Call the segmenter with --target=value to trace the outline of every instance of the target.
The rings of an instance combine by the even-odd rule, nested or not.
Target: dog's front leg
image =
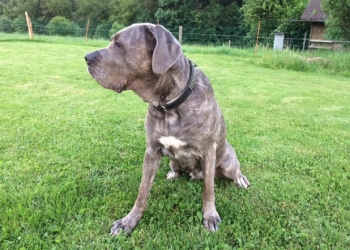
[[[144,157],[142,178],[137,198],[133,207],[129,214],[123,218],[114,222],[111,231],[111,235],[118,235],[121,231],[128,232],[132,231],[136,226],[140,220],[145,209],[147,204],[147,199],[150,193],[151,187],[153,182],[161,160],[162,156],[160,150],[155,150],[147,147]]]
[[[215,143],[207,149],[204,155],[204,158],[202,163],[203,169],[204,188],[203,195],[203,209],[204,227],[211,232],[214,232],[218,230],[218,223],[222,221],[216,209],[215,203],[214,182],[215,171],[216,157],[216,150],[217,146]]]

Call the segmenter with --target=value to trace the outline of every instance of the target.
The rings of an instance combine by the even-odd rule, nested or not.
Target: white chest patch
[[[186,145],[186,143],[172,136],[167,136],[169,137],[161,137],[159,140],[160,143],[166,148],[174,147],[174,148],[178,149]]]

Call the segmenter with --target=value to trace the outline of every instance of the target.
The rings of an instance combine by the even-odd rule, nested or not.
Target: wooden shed
[[[326,27],[325,22],[329,15],[321,11],[321,0],[311,0],[307,6],[305,10],[300,19],[304,22],[308,22],[311,24],[310,37],[309,48],[312,49],[316,48],[329,49],[335,49],[340,47],[339,43],[334,42],[330,40],[326,40],[325,37]]]

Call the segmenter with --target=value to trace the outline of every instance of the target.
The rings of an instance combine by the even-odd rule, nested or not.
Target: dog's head
[[[179,43],[171,33],[161,25],[145,24],[135,24],[120,31],[113,36],[110,44],[105,48],[86,54],[85,59],[88,66],[88,71],[95,80],[104,87],[115,91],[119,93],[127,89],[133,89],[132,84],[139,84],[145,81],[153,82],[168,71],[177,61],[181,53],[181,47]]]

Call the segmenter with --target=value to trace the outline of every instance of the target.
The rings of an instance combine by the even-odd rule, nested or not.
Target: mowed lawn
[[[185,175],[174,181],[166,181],[165,177],[168,170],[168,160],[164,159],[153,186],[147,209],[141,221],[132,234],[115,237],[109,237],[111,223],[127,214],[135,201],[141,176],[143,153],[145,149],[144,121],[147,105],[132,92],[125,92],[119,95],[100,86],[86,73],[84,54],[98,48],[79,45],[36,43],[30,42],[0,42],[0,249],[349,249],[350,243],[350,78],[318,73],[306,73],[277,69],[270,69],[255,65],[252,53],[249,60],[243,56],[185,53],[189,58],[193,59],[211,80],[219,103],[226,119],[229,141],[235,149],[242,165],[242,170],[253,185],[247,190],[237,189],[230,180],[218,179],[215,183],[217,208],[223,221],[218,232],[210,234],[202,227],[202,181],[192,181]]]

